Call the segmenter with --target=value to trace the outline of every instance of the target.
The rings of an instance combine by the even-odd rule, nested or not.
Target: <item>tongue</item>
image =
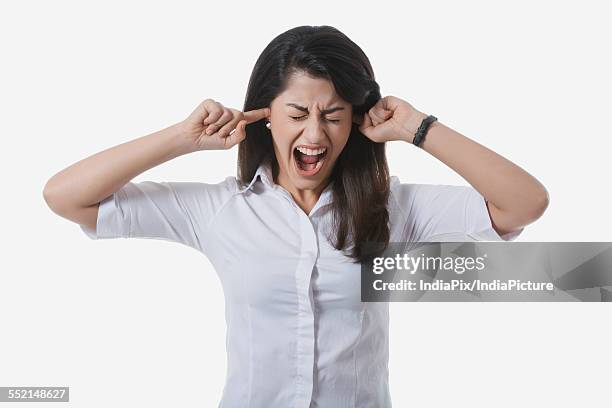
[[[312,164],[317,162],[318,160],[318,155],[307,155],[300,152],[298,152],[298,156],[300,161],[307,164]]]

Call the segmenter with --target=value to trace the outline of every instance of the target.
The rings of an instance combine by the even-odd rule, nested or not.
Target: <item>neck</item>
[[[274,182],[289,192],[297,205],[307,214],[309,214],[316,204],[322,192],[330,181],[326,180],[314,189],[302,189],[296,188],[286,175],[282,171],[278,175],[274,175]]]

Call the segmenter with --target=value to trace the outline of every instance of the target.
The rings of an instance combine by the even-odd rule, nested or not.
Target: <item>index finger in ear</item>
[[[270,109],[268,108],[260,108],[262,109],[257,109],[245,112],[244,113],[244,118],[247,122],[247,124],[249,124],[258,121],[267,117],[270,115]]]
[[[363,116],[364,115],[355,113],[354,115],[353,113],[353,122],[359,125],[361,125],[363,122]]]

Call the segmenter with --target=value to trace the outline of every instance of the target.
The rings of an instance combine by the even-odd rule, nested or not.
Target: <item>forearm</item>
[[[135,177],[149,169],[183,154],[190,152],[188,145],[181,136],[180,124],[175,124],[154,133],[112,147],[81,160],[62,170],[49,179],[44,188],[44,196],[49,205],[57,212],[94,205],[115,192]]]
[[[520,219],[527,223],[540,216],[548,203],[548,194],[544,186],[536,179],[520,167],[493,151],[461,134],[440,122],[436,121],[431,125],[421,146],[425,150],[454,170],[464,178],[490,202],[501,211],[512,213],[516,219]]]

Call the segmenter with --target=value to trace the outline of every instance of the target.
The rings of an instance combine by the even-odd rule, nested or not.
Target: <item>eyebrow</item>
[[[336,106],[337,107],[332,107],[327,109],[321,110],[321,114],[325,115],[328,114],[332,113],[339,110],[344,110],[344,107]],[[308,108],[299,105],[294,103],[287,103],[286,106],[290,106],[295,108],[301,111],[308,113]]]

